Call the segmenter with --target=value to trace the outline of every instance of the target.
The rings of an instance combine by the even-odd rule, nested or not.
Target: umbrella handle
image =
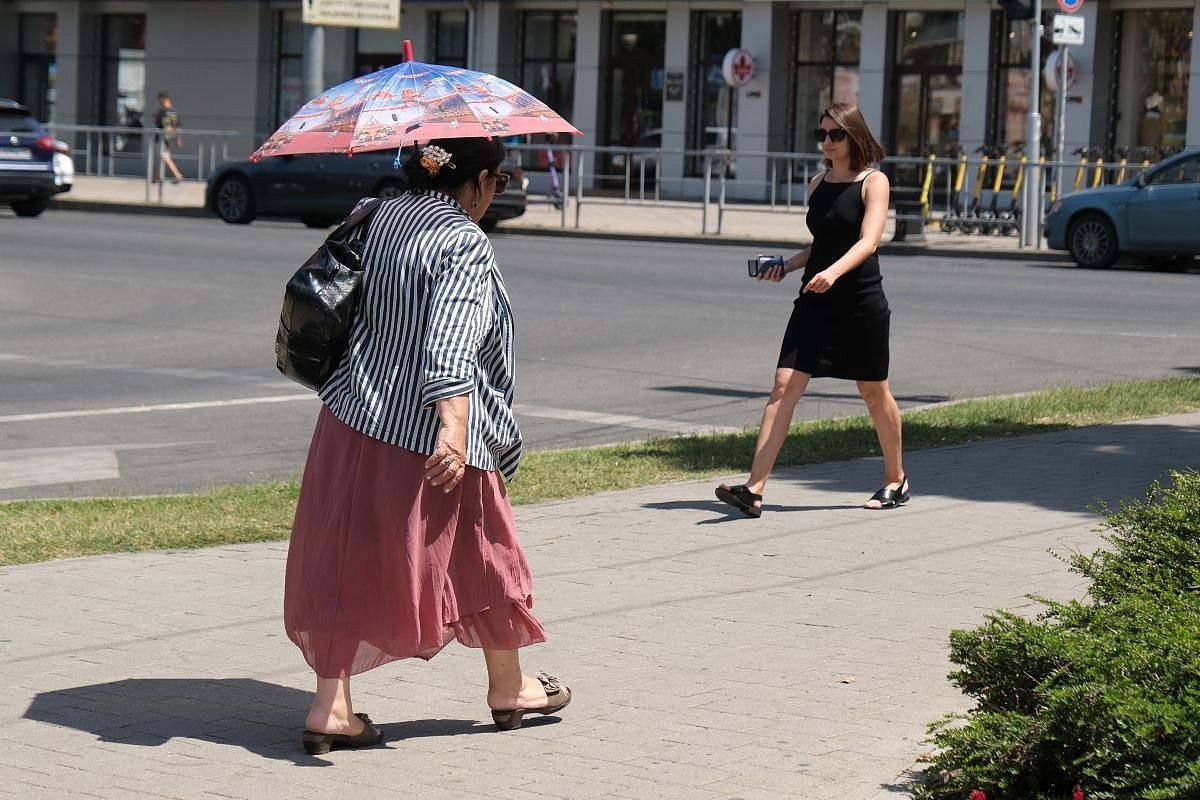
[[[410,62],[414,60],[411,40],[404,40],[403,45],[403,49],[404,59],[406,62]]]

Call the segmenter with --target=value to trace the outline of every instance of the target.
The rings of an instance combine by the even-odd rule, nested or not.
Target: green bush
[[[1144,499],[1122,502],[1116,511],[1104,505],[1095,509],[1107,519],[1101,533],[1109,548],[1071,558],[1071,569],[1089,579],[1088,600],[1062,603],[1036,598],[1046,609],[1033,621],[1002,611],[989,616],[980,628],[950,634],[951,660],[962,668],[949,674],[951,681],[977,702],[972,712],[949,715],[929,726],[935,748],[916,790],[920,800],[965,800],[978,788],[991,800],[1068,800],[1078,785],[1090,800],[1180,800],[1200,798],[1200,472],[1172,472],[1170,485],[1152,484]]]

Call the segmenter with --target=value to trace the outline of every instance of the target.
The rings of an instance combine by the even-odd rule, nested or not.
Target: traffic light
[[[1033,0],[999,0],[1002,8],[1010,20],[1027,20],[1034,18],[1034,4]]]

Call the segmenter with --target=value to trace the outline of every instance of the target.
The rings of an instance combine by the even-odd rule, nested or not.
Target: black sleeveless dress
[[[877,255],[873,253],[864,262],[840,277],[826,293],[800,292],[783,339],[778,366],[808,373],[815,377],[832,377],[855,380],[878,381],[888,378],[890,310],[883,290]],[[801,288],[815,275],[830,266],[858,241],[866,208],[862,195],[864,179],[847,183],[820,182],[811,194],[806,221],[814,237]]]

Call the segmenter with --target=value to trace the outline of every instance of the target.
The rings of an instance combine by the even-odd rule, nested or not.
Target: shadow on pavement
[[[767,400],[770,393],[768,385],[761,390],[743,390],[717,386],[695,385],[671,385],[652,387],[656,391],[730,398]],[[901,404],[924,404],[945,402],[951,398],[944,395],[895,395],[895,399]],[[829,392],[810,389],[805,394],[805,399],[841,399],[862,401],[858,392]]]
[[[1171,469],[1200,469],[1200,429],[1150,423],[1073,428],[999,421],[989,428],[985,421],[972,427],[984,433],[968,442],[962,429],[915,421],[905,425],[905,464],[912,481],[914,503],[917,507],[923,494],[980,503],[1013,502],[1069,512],[1087,512],[1099,499],[1114,505],[1123,498],[1143,496],[1153,480],[1165,478]],[[864,500],[877,488],[881,476],[874,430],[865,421],[860,428],[790,436],[780,460],[794,469],[829,461],[833,454],[858,459],[806,470],[801,483],[816,490],[861,492]],[[674,466],[695,471],[723,471],[731,475],[745,474],[752,461],[755,431],[713,438],[656,440],[642,445]],[[724,513],[727,509],[708,496],[645,505],[656,510],[710,509]],[[767,500],[767,511],[798,511],[843,506],[778,506]]]
[[[25,713],[24,718],[92,733],[104,742],[155,748],[178,738],[240,747],[263,758],[290,761],[299,766],[330,766],[330,761],[306,754],[300,744],[301,727],[312,696],[309,692],[252,679],[133,679],[38,693]],[[388,723],[374,720],[384,732],[384,745],[409,739],[495,732],[491,724],[479,720],[427,719]],[[523,728],[558,722],[554,717],[525,721]]]

